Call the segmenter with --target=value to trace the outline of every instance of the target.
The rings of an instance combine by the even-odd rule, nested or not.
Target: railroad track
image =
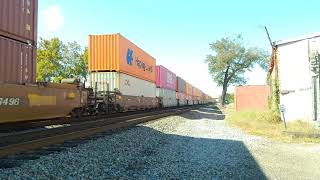
[[[67,117],[61,118],[49,119],[33,121],[20,122],[4,123],[0,125],[0,135],[12,132],[23,131],[32,129],[39,128],[46,126],[51,126],[65,124],[74,124],[82,122],[91,121],[101,119],[108,119],[122,117],[132,115],[140,114],[144,114],[150,112],[159,112],[162,110],[156,109],[151,109],[149,110],[129,111],[127,112],[115,113],[107,115],[94,116],[80,117],[74,118],[76,117]],[[178,107],[172,107],[171,109],[180,108]]]
[[[48,150],[51,151],[59,150],[59,147],[54,147],[50,149],[50,146],[64,143],[64,142],[80,140],[86,138],[95,136],[102,133],[110,132],[117,129],[130,127],[149,121],[172,115],[183,113],[190,110],[192,107],[182,107],[184,108],[166,109],[166,110],[143,113],[136,114],[108,119],[99,119],[92,121],[88,121],[57,128],[49,129],[38,129],[34,131],[20,132],[9,134],[10,135],[1,136],[0,147],[0,159],[8,158],[10,156],[33,151],[39,149],[47,147]]]

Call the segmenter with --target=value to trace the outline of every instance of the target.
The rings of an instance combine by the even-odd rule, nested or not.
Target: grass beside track
[[[305,135],[309,135],[320,134],[320,129],[318,129],[311,124],[303,121],[298,121],[287,123],[287,131],[285,128],[283,123],[276,120],[275,114],[269,111],[264,112],[254,111],[249,111],[235,112],[231,105],[224,110],[226,114],[226,121],[232,126],[240,128],[246,132],[255,135],[262,136],[276,140],[286,142],[305,142],[320,143],[320,137],[299,136],[295,136],[284,132],[291,132],[300,133]]]

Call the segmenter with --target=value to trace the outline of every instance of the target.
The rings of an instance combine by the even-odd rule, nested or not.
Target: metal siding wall
[[[288,121],[300,119],[303,120],[311,120],[312,118],[313,107],[312,104],[312,89],[311,91],[312,83],[311,84],[312,79],[310,69],[309,59],[308,44],[308,40],[304,40],[296,42],[278,46],[279,77],[280,87],[280,91],[292,91],[294,92],[284,95],[280,94],[280,104],[284,105],[286,109],[285,116]],[[302,112],[301,107],[304,107]]]

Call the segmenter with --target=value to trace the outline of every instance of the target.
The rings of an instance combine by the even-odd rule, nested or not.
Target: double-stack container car
[[[156,67],[156,87],[157,85],[156,93],[157,97],[160,97],[162,106],[164,107],[168,107],[177,106],[176,89],[176,75],[172,72],[163,66],[161,65],[160,65]]]
[[[188,105],[187,97],[186,92],[186,81],[180,77],[178,76],[177,75],[176,85],[177,83],[176,94],[178,102],[178,105],[181,106]]]
[[[193,86],[189,83],[187,81],[186,86],[186,91],[187,101],[188,105],[193,105]]]
[[[125,110],[134,110],[139,109],[154,108],[158,107],[159,102],[156,96],[156,60],[150,55],[118,33],[119,34],[103,35],[89,35],[89,85],[96,91],[117,91],[121,94],[116,97],[117,103]]]

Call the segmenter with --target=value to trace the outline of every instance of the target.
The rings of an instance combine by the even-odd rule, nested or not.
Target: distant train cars
[[[166,107],[190,105],[201,104],[208,102],[208,99],[202,91],[188,83],[180,77],[177,77],[175,73],[169,70],[165,67],[161,65],[156,65],[156,60],[151,56],[133,43],[118,33],[119,34],[97,35],[90,35],[89,38],[89,87],[99,92],[108,91],[117,91],[121,94],[122,100],[122,104],[118,104],[122,109],[127,110],[144,109],[146,104],[144,99],[149,98],[152,103],[146,105],[152,108],[156,106],[155,102],[158,102],[160,107]]]

